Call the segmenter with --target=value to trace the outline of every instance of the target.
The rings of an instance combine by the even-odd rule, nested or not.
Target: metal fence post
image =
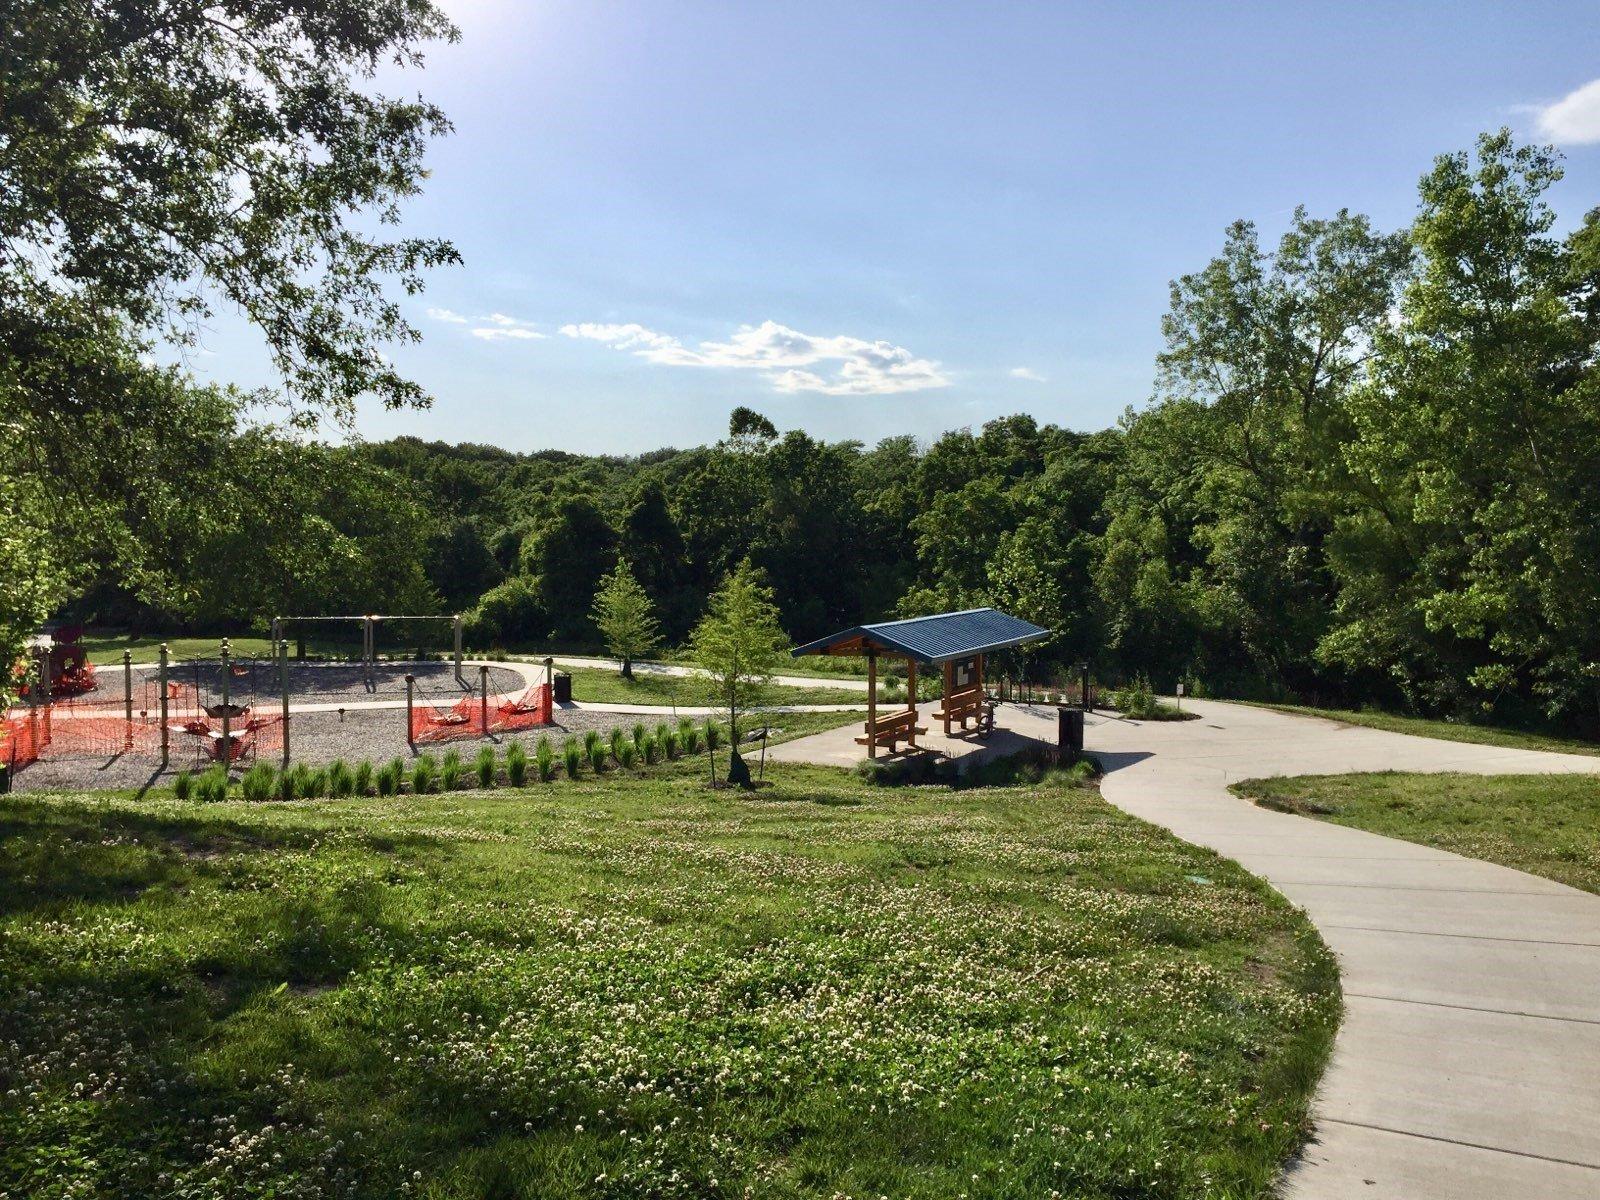
[[[480,678],[480,700],[481,736],[487,737],[489,732],[487,685],[488,665],[480,664],[479,668]]]
[[[130,650],[124,650],[123,657],[125,729],[124,750],[131,750],[133,742],[132,720],[133,708],[133,694],[131,660],[132,656]]]
[[[408,673],[405,677],[406,689],[406,709],[407,741],[408,745],[414,746],[413,736],[414,690],[414,675]]]
[[[229,639],[223,638],[220,651],[221,673],[222,732],[221,749],[225,771],[231,767],[232,760],[231,747],[231,715],[230,711],[231,699],[230,646]]]
[[[282,766],[287,771],[290,761],[290,724],[289,653],[288,641],[285,639],[278,643],[281,702],[282,746]]]
[[[168,671],[169,665],[169,648],[166,643],[162,643],[159,650],[158,669],[161,766],[164,771],[169,766],[170,750]]]

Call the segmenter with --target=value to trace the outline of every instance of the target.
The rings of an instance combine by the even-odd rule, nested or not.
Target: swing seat
[[[469,718],[466,714],[450,713],[443,716],[435,717],[431,719],[430,723],[440,725],[463,725],[469,723]]]

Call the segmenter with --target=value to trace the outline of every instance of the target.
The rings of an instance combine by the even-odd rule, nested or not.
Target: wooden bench
[[[917,714],[909,708],[889,716],[879,717],[869,725],[870,737],[865,735],[854,738],[857,744],[878,747],[888,747],[891,753],[895,751],[897,743],[902,739],[914,748],[916,736],[927,732],[926,728],[916,726]]]
[[[973,686],[951,693],[945,700],[944,707],[933,714],[935,719],[950,721],[959,721],[964,731],[968,720],[981,719],[985,696],[982,687]]]

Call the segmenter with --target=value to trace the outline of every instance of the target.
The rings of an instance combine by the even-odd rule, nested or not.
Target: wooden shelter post
[[[876,651],[869,648],[867,652],[868,674],[868,711],[866,727],[868,758],[875,758],[877,749],[875,732],[876,722],[877,681],[876,676],[877,660]]]
[[[947,738],[951,736],[950,700],[953,690],[954,667],[952,662],[946,661],[942,666],[942,680],[943,688],[942,697],[943,723],[944,734]]]
[[[917,664],[915,659],[907,656],[908,676],[908,693],[907,708],[913,716],[913,721],[908,736],[908,744],[914,748],[916,744],[916,735],[915,716],[917,709]]]

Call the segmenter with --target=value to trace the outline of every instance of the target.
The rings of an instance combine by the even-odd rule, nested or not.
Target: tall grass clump
[[[588,759],[592,772],[597,775],[601,774],[606,767],[609,754],[607,746],[597,737],[593,742],[588,751]]]
[[[652,765],[658,762],[661,754],[661,747],[659,742],[653,734],[647,734],[643,741],[641,748],[641,755],[645,764]]]
[[[258,761],[247,770],[241,779],[241,793],[244,800],[257,803],[271,800],[275,793],[276,772],[270,764]]]
[[[378,770],[376,779],[379,796],[393,796],[399,793],[405,770],[403,760],[396,758],[391,760]]]
[[[590,728],[583,733],[583,746],[585,757],[592,759],[595,748],[601,741],[601,735],[598,729]]]
[[[355,791],[355,777],[349,765],[341,759],[329,765],[327,769],[327,789],[330,796],[337,799],[349,798]]]
[[[630,770],[634,768],[638,760],[638,751],[631,740],[623,740],[618,752],[617,760],[620,767]]]
[[[678,734],[675,730],[668,729],[658,735],[657,739],[661,746],[664,757],[670,760],[675,760],[679,758],[681,753],[681,746]]]
[[[489,789],[493,787],[496,781],[497,769],[496,754],[493,745],[485,745],[480,747],[475,760],[475,773],[478,786],[483,789]]]
[[[519,742],[511,742],[506,749],[505,764],[508,782],[513,787],[523,787],[527,779],[528,758],[525,747]]]
[[[568,739],[563,745],[562,749],[563,765],[569,779],[578,779],[584,755],[581,745],[573,739]]]
[[[219,803],[227,799],[229,780],[226,768],[218,766],[206,771],[197,778],[194,784],[194,797],[202,803]]]
[[[193,774],[189,769],[183,768],[175,775],[172,785],[174,795],[176,799],[186,801],[190,799],[193,791]]]
[[[300,795],[298,786],[299,776],[293,769],[286,769],[277,776],[275,787],[275,793],[278,800],[288,802],[296,800]]]
[[[462,762],[458,750],[452,748],[445,753],[441,762],[439,775],[441,790],[448,792],[456,791],[460,786],[463,770]]]
[[[354,774],[354,788],[355,794],[365,797],[374,794],[375,788],[375,772],[373,764],[369,760],[364,760],[357,765]]]
[[[636,750],[642,752],[643,744],[648,732],[646,725],[642,723],[637,723],[632,726],[631,735]]]
[[[556,769],[554,749],[547,737],[541,736],[535,748],[534,762],[536,778],[542,783],[548,783],[553,779]]]
[[[712,720],[708,719],[703,727],[704,739],[707,748],[712,751],[716,751],[722,742],[720,726]]]
[[[621,766],[622,748],[629,739],[621,726],[616,726],[611,729],[609,737],[609,747],[612,758]]]
[[[701,747],[701,732],[691,717],[684,717],[679,721],[678,737],[684,753],[692,755],[698,753]]]
[[[431,793],[437,787],[439,767],[438,761],[430,754],[423,754],[416,759],[411,769],[411,784],[413,793],[419,795]]]

